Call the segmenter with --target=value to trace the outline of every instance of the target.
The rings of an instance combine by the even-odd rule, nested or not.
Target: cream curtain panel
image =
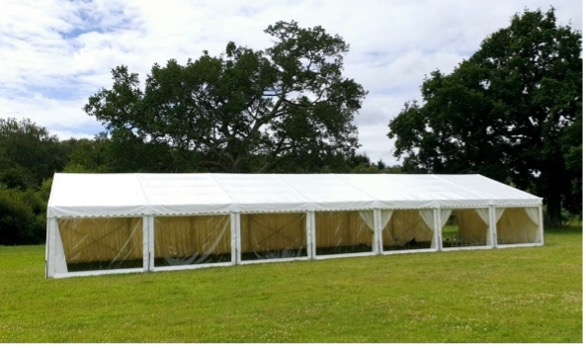
[[[464,243],[470,245],[490,245],[491,241],[490,232],[490,213],[488,208],[479,208],[475,209],[467,209],[457,210],[458,232],[459,239]]]
[[[417,210],[381,210],[381,222],[382,234],[383,250],[394,250],[403,247],[415,247],[409,244],[415,242],[432,242],[433,236],[433,232],[423,220]]]
[[[68,266],[81,263],[104,263],[95,266],[99,268],[114,268],[124,261],[138,260],[142,263],[143,251],[142,218],[77,218],[75,219],[58,219],[59,236],[61,240],[66,262]]]
[[[363,219],[360,211],[343,211],[339,212],[315,212],[315,233],[316,251],[317,255],[331,253],[368,251],[368,246],[372,252],[373,235],[369,223],[374,224],[373,217],[368,217],[369,224]]]
[[[286,214],[242,214],[240,218],[240,233],[241,249],[245,259],[265,259],[280,258],[299,257],[307,255],[307,246],[305,224],[305,213],[288,213]]]
[[[539,243],[541,238],[539,223],[539,216],[536,218],[535,214],[539,214],[538,207],[533,208],[510,208],[502,209],[501,215],[502,215],[497,224],[497,238],[498,244]]]
[[[156,217],[154,221],[155,265],[160,266],[171,266],[197,264],[213,261],[214,256],[225,255],[229,262],[231,250],[230,219],[228,215],[220,215],[216,216],[191,216],[169,217]]]

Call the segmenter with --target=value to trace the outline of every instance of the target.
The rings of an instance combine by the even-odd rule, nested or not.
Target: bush
[[[0,245],[35,244],[42,243],[45,238],[45,219],[46,204],[39,193],[31,190],[23,191],[7,188],[4,186],[0,188]]]

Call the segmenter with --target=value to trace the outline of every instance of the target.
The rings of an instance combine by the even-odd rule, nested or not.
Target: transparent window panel
[[[489,236],[488,213],[488,209],[454,209],[451,214],[447,222],[442,229],[442,247],[447,248],[485,246],[489,245],[490,241]]]
[[[497,243],[501,245],[512,244],[535,243],[539,243],[541,239],[540,231],[538,221],[533,221],[527,213],[526,209],[533,209],[537,210],[539,208],[506,208],[503,213],[497,224]]]
[[[243,261],[252,260],[274,259],[303,257],[307,256],[306,225],[305,213],[287,213],[285,214],[241,214],[240,221],[241,258]]]
[[[383,251],[409,250],[422,249],[430,249],[432,244],[433,234],[433,230],[429,228],[424,220],[421,216],[418,210],[394,210],[390,220],[382,230],[383,244]]]
[[[219,216],[191,216],[169,217],[156,217],[154,227],[155,267],[177,266],[227,262],[231,262],[231,244],[230,219],[228,215]]]
[[[373,231],[369,227],[366,221],[360,216],[360,212],[356,211],[346,211],[342,212],[315,212],[315,225],[316,255],[340,254],[366,252],[372,252]]]
[[[73,219],[58,219],[58,226],[63,246],[68,272],[136,268],[143,268],[143,245],[142,218],[77,218]]]

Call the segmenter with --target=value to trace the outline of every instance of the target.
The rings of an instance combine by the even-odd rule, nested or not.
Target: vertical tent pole
[[[306,226],[307,254],[310,259],[314,259],[316,255],[315,236],[315,211],[307,211],[306,214]]]
[[[47,234],[46,239],[45,262],[45,274],[46,278],[53,278],[53,269],[54,269],[53,265],[54,255],[53,248],[54,244],[53,237],[54,232],[52,226],[54,218],[48,218],[46,224]]]
[[[542,246],[544,245],[544,229],[543,216],[542,205],[541,203],[538,207],[539,215],[539,230],[540,236],[541,236],[539,245]]]
[[[381,214],[381,209],[377,209],[379,208],[373,210],[374,231],[373,250],[377,254],[382,254],[382,237]]]
[[[143,216],[143,271],[153,271],[155,267],[154,264],[155,253],[154,250],[154,218],[152,215]]]
[[[494,204],[490,204],[489,207],[489,228],[490,240],[490,244],[492,248],[496,248],[497,247],[497,243],[496,218],[496,209]]]
[[[230,213],[231,238],[231,242],[232,264],[235,265],[241,263],[241,241],[240,237],[241,233],[240,228],[240,213]]]
[[[442,251],[442,236],[441,215],[441,208],[437,207],[433,209],[434,229],[434,237],[436,241],[436,250],[438,251]]]

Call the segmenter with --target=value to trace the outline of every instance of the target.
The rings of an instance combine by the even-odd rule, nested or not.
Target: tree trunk
[[[561,227],[562,223],[562,213],[561,194],[552,194],[546,199],[547,211],[545,222],[546,227],[551,228],[556,228]]]

